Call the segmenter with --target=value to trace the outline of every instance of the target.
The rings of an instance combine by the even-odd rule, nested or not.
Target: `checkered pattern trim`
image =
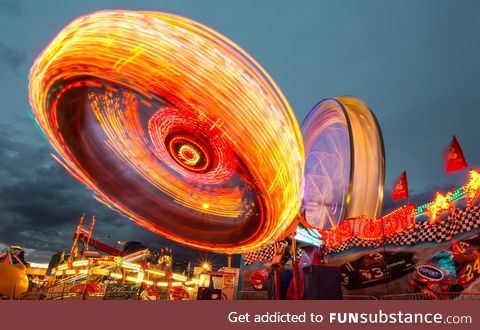
[[[244,263],[245,266],[256,262],[266,261],[270,261],[273,259],[274,253],[274,249],[273,244],[272,244],[265,246],[265,247],[252,252],[249,252],[245,254]],[[303,249],[297,248],[297,259],[300,259],[303,253]]]
[[[337,245],[336,245],[329,249],[327,249],[327,253],[337,253],[351,248],[358,247],[377,247],[381,245],[381,242],[377,241],[373,241],[365,240],[362,239],[357,236],[355,236],[343,242]]]
[[[476,205],[468,209],[457,209],[450,215],[449,219],[452,218],[452,223],[451,230],[452,236],[459,233],[467,232],[480,227],[480,206]]]
[[[467,232],[475,229],[480,228],[480,205],[476,205],[470,208],[460,209],[453,210],[445,221],[438,221],[435,225],[430,225],[428,221],[415,223],[414,229],[408,230],[398,235],[392,236],[385,241],[386,244],[403,245],[413,245],[420,242],[433,242],[440,243],[451,239],[457,234]],[[365,241],[356,236],[328,249],[326,253],[337,253],[355,247],[379,247],[383,242],[375,241]]]
[[[400,235],[396,235],[392,237],[389,238],[386,242],[386,244],[403,245],[412,245],[416,243],[417,241],[418,234],[415,229],[411,229],[413,230],[408,230],[403,233]]]
[[[274,249],[272,244],[270,244],[265,247],[255,251],[246,253],[245,255],[244,264],[247,265],[251,264],[255,262],[263,261],[272,259],[274,254]]]

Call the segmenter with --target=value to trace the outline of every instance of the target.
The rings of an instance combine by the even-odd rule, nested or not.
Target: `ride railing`
[[[436,298],[435,299],[436,296],[432,294],[422,293],[407,293],[405,294],[394,294],[382,296],[380,299],[383,300],[435,300]]]
[[[343,300],[413,300],[480,300],[480,292],[443,292],[435,294],[429,293],[415,293],[397,294],[387,295],[380,297],[369,295],[343,295]],[[239,299],[244,300],[268,300],[268,296],[267,291],[240,291]]]
[[[386,295],[381,298],[381,300],[480,300],[480,292],[442,292],[438,293],[414,293],[400,294]]]
[[[266,291],[240,291],[239,294],[240,300],[268,300],[268,292]]]
[[[94,293],[80,292],[52,291],[46,292],[28,292],[24,294],[19,298],[22,300],[135,300],[139,299],[138,291],[123,291],[111,292],[107,293],[103,292]]]
[[[445,292],[439,294],[441,300],[480,300],[480,292],[463,292],[459,293],[453,292]]]
[[[368,295],[343,295],[343,300],[378,300],[378,298],[374,296]]]
[[[104,292],[93,293],[89,292],[82,292],[54,291],[50,291],[44,292],[28,292],[22,295],[19,299],[24,300],[135,300],[142,299],[138,291],[126,291]],[[443,292],[439,293],[411,293],[386,295],[380,298],[368,295],[343,295],[343,300],[431,300],[480,300],[480,292]],[[239,299],[244,300],[268,300],[268,291],[240,291]]]
[[[240,291],[239,299],[242,300],[268,300],[268,292],[266,291]],[[374,296],[366,295],[343,295],[343,299],[346,300],[378,300],[378,298]]]

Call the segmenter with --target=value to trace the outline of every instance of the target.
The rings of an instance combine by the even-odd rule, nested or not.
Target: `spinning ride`
[[[30,74],[30,100],[36,121],[57,152],[56,157],[73,176],[94,192],[99,200],[151,231],[195,248],[224,253],[238,253],[258,248],[273,240],[291,225],[301,205],[303,181],[303,146],[301,134],[289,104],[282,93],[263,68],[239,47],[216,32],[198,23],[182,17],[156,12],[104,11],[78,18],[60,32],[35,61]]]
[[[383,142],[379,126],[372,112],[360,99],[344,96],[333,99],[326,99],[317,104],[307,116],[302,125],[302,131],[305,147],[305,180],[304,207],[307,221],[313,227],[319,229],[330,229],[346,218],[361,215],[375,219],[381,210],[385,172],[385,162]]]

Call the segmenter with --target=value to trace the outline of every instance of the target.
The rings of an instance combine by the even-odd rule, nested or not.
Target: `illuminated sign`
[[[98,275],[108,276],[110,272],[108,269],[93,268],[92,270],[91,268],[91,274]]]
[[[115,265],[119,263],[120,261],[120,257],[116,256],[108,256],[104,257],[98,258],[93,258],[91,259],[93,265]]]

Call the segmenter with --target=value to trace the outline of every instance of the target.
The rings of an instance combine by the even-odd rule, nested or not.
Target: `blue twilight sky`
[[[129,9],[165,11],[182,15],[198,21],[224,34],[245,49],[269,72],[290,101],[299,122],[316,102],[323,98],[348,94],[361,98],[372,108],[382,128],[387,158],[386,188],[406,168],[411,192],[427,200],[436,189],[445,190],[466,181],[466,172],[446,176],[443,171],[442,153],[455,133],[471,166],[480,166],[479,130],[480,76],[480,1],[405,0],[269,1],[181,1],[108,1],[0,0],[0,170],[0,250],[4,245],[16,243],[24,245],[33,259],[47,260],[51,253],[69,246],[76,220],[83,209],[98,216],[97,238],[107,241],[138,239],[154,245],[171,244],[148,233],[95,202],[84,188],[68,176],[49,156],[50,148],[29,118],[27,79],[30,66],[37,55],[62,27],[78,16],[100,9]],[[210,255],[179,248],[179,253],[214,258]],[[393,206],[386,200],[387,208]]]

